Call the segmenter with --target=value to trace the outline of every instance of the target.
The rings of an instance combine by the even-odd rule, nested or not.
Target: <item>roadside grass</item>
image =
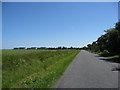
[[[100,55],[109,59],[119,59],[120,57],[119,55],[111,55],[105,52],[96,52],[89,50],[87,50],[87,51]]]
[[[112,56],[108,56],[107,58],[112,59],[120,58],[120,56],[116,55]]]
[[[2,57],[2,67],[3,71],[2,72],[3,78],[2,82],[3,88],[48,88],[52,87],[55,83],[60,77],[75,57],[80,51],[81,50],[3,50]]]

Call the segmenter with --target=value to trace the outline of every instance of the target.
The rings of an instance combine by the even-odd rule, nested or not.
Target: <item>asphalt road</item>
[[[76,57],[64,73],[62,77],[59,79],[57,83],[54,87],[57,88],[118,88],[118,71],[113,71],[111,70],[119,65],[117,63],[113,63],[107,62],[103,60],[100,60],[104,57],[100,57],[96,54],[95,54],[82,50]]]

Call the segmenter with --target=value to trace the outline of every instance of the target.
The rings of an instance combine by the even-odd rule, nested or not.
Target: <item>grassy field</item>
[[[81,50],[3,50],[2,55],[2,65],[3,73],[2,71],[3,78],[2,82],[3,88],[48,88],[52,87],[55,83],[60,77],[63,73],[67,67],[75,57],[80,51]]]

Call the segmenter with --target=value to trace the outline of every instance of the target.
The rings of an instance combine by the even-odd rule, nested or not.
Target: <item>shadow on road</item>
[[[100,58],[100,60],[109,61],[107,62],[115,63],[119,63],[120,65],[120,58],[109,58],[111,59],[107,58]]]
[[[95,57],[99,57],[99,60],[102,60],[107,61],[113,63],[119,63],[120,65],[120,58],[107,58],[108,56],[96,55],[95,56]]]
[[[99,60],[101,60],[112,63],[117,63],[118,65],[118,67],[116,67],[112,68],[112,71],[120,71],[120,58],[107,58],[107,56],[97,55],[95,55],[95,57],[99,57]]]
[[[103,60],[111,63],[118,63],[118,67],[116,67],[112,68],[112,71],[120,71],[120,58],[109,58],[111,59],[105,58],[103,58],[99,60]]]

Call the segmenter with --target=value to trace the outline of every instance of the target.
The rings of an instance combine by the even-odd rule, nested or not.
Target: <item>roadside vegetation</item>
[[[88,50],[92,52],[96,53],[102,56],[104,56],[110,58],[114,58],[112,59],[117,58],[119,59],[116,59],[120,61],[120,22],[117,22],[114,28],[110,29],[109,29],[105,31],[106,33],[98,38],[97,41],[93,42],[92,44],[88,44],[87,47],[83,47],[82,49]]]
[[[48,88],[52,87],[55,83],[60,77],[63,73],[67,67],[72,61],[75,57],[80,51],[81,50],[3,50],[2,55],[2,73],[3,77],[2,78],[2,82],[3,88]]]

